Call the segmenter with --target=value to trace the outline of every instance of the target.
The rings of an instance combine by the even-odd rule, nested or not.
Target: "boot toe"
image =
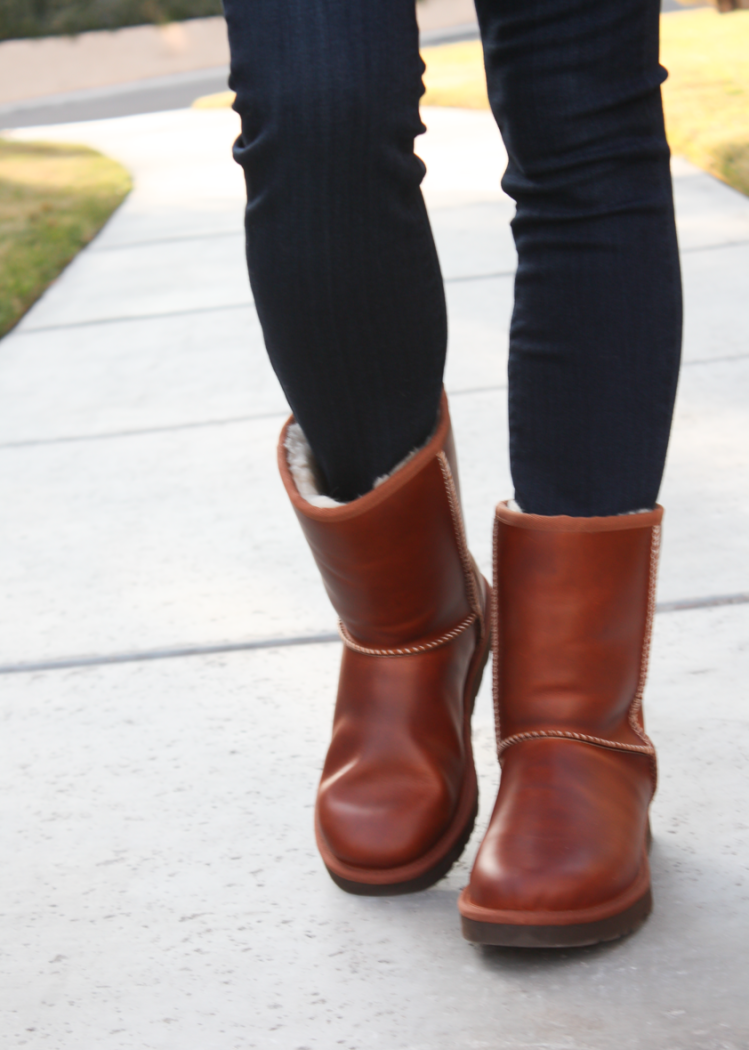
[[[492,910],[524,912],[567,912],[603,904],[624,892],[637,876],[638,865],[617,863],[621,858],[606,855],[606,851],[581,850],[576,842],[575,856],[565,856],[562,850],[555,849],[558,843],[508,840],[499,847],[487,842],[477,858],[470,884],[470,898],[473,903]]]
[[[342,862],[359,868],[378,869],[396,868],[419,859],[432,847],[449,824],[456,802],[444,779],[436,769],[404,770],[381,763],[374,769],[353,768],[321,782],[317,803],[317,821],[319,830],[332,853]]]
[[[631,776],[632,767],[644,761],[640,756],[622,755],[581,744],[546,740],[523,744],[507,753],[501,787],[491,825],[477,856],[468,892],[473,903],[493,910],[562,912],[594,907],[615,899],[636,881],[642,862],[650,786]]]

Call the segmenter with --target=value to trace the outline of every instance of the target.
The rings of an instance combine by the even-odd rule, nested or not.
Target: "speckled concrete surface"
[[[745,947],[749,933],[746,803],[747,716],[742,687],[749,671],[747,607],[659,616],[648,714],[661,758],[662,780],[653,815],[655,914],[638,935],[614,945],[558,954],[480,950],[461,941],[455,905],[479,837],[449,877],[428,893],[389,901],[347,897],[334,888],[316,856],[311,821],[314,788],[328,728],[338,657],[336,644],[22,677],[3,682],[2,899],[3,1045],[95,1049],[328,1048],[574,1048],[578,1050],[702,1048],[733,1050],[747,1046]],[[475,721],[483,800],[478,827],[485,828],[497,783],[489,689],[483,688]]]
[[[483,807],[468,852],[447,879],[425,894],[388,901],[350,898],[333,887],[314,852],[311,803],[330,723],[339,647],[334,643],[13,674],[13,666],[81,655],[146,654],[153,649],[313,635],[332,631],[335,623],[274,471],[274,441],[286,408],[263,351],[241,260],[241,180],[228,155],[235,117],[221,111],[161,114],[51,129],[45,136],[88,142],[122,158],[136,172],[136,190],[114,219],[0,347],[0,623],[0,748],[1,1046],[73,1050],[233,1050],[237,1048],[388,1050],[744,1050],[749,1044],[746,998],[749,913],[747,819],[749,606],[738,604],[659,614],[646,705],[661,761],[661,784],[653,811],[656,912],[638,935],[614,945],[557,954],[481,950],[461,941],[455,904],[493,800],[497,779],[489,690],[482,688],[475,722]],[[662,500],[667,508],[660,601],[749,592],[749,313],[747,305],[749,202],[681,161],[674,168],[687,300],[685,362]],[[506,445],[505,366],[514,255],[506,224],[513,210],[498,188],[502,146],[486,114],[431,111],[421,151],[430,166],[426,189],[447,282],[451,332],[448,372],[471,546],[488,569],[492,505],[511,493]]]

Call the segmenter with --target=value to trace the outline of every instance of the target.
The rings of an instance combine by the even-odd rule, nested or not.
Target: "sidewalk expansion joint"
[[[308,645],[327,644],[341,641],[339,633],[309,635],[264,639],[243,642],[180,646],[109,654],[62,657],[55,659],[23,662],[0,665],[0,675],[6,675],[37,672],[154,661],[267,649]]]
[[[717,356],[709,358],[686,360],[682,360],[682,367],[698,365],[708,365],[716,363],[721,363],[745,360],[749,357],[749,353],[740,354]]]
[[[739,239],[704,245],[697,245],[689,247],[684,247],[679,250],[680,255],[701,252],[725,249],[736,247],[744,247],[749,246],[749,239]]]
[[[36,334],[103,325],[155,320],[225,311],[248,309],[254,306],[253,300],[239,303],[218,304],[213,306],[197,307],[171,311],[110,317],[94,318],[48,325],[24,326],[12,331],[14,336],[27,336]],[[445,284],[470,282],[503,278],[515,276],[515,269],[482,274],[451,277],[443,279]]]
[[[251,309],[255,304],[250,300],[245,302],[224,304],[145,314],[98,318],[29,327],[25,326],[12,330],[12,334],[17,337],[57,331],[104,325],[117,324],[127,322],[138,322],[225,311]]]
[[[245,230],[209,231],[162,237],[134,242],[97,245],[96,240],[89,246],[87,255],[148,247],[153,247],[164,244],[232,237],[245,237]],[[749,239],[740,239],[680,248],[680,255],[738,247],[749,247]],[[491,278],[514,276],[515,269],[493,273],[473,275],[463,277],[443,278],[443,282],[479,280]],[[455,207],[465,207],[463,204]]]
[[[483,274],[463,275],[443,278],[443,284],[463,283],[511,277],[515,277],[516,269],[493,272]]]
[[[104,244],[98,246],[95,240],[88,248],[87,255],[91,255],[149,247],[154,247],[162,244],[179,243],[196,240],[201,240],[237,237],[244,237],[244,230],[211,231],[200,233],[192,233],[124,243]]]
[[[0,451],[78,443],[83,443],[175,432],[197,429],[220,427],[244,424],[269,419],[285,419],[291,410],[285,408],[279,410],[208,420],[203,420],[138,428],[82,434],[65,435],[47,438],[37,438],[21,439],[14,441],[0,442]],[[462,396],[505,391],[508,387],[506,383],[501,384],[447,391],[451,398]]]
[[[503,383],[455,390],[447,390],[449,398],[453,398],[463,396],[499,392],[505,391],[509,388],[507,382]]]
[[[290,414],[288,409],[217,419],[120,430],[78,435],[66,435],[50,438],[26,439],[0,443],[0,451],[42,446],[51,446],[63,444],[80,443],[135,437],[197,429],[230,426],[268,419],[284,419]]]
[[[725,606],[749,604],[749,592],[742,592],[738,594],[700,598],[684,599],[656,604],[656,613],[664,613]]]
[[[148,650],[138,650],[120,653],[63,657],[53,659],[12,663],[0,665],[0,676],[61,670],[80,669],[90,667],[146,662],[200,656],[204,656],[278,648],[325,644],[340,642],[340,634],[327,632],[314,635],[291,636],[242,642],[167,647]],[[656,607],[656,614],[726,606],[749,604],[749,591],[732,595],[687,599],[659,603]]]

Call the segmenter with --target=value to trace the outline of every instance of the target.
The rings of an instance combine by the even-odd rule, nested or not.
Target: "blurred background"
[[[0,0],[0,128],[105,117],[183,107],[199,96],[225,87],[229,53],[219,0]],[[417,10],[424,46],[475,38],[478,32],[472,0],[417,0]],[[708,0],[663,0],[662,10],[669,13],[706,5]],[[714,0],[723,11],[749,6],[749,0]]]
[[[0,0],[0,129],[29,128],[186,108],[230,106],[232,97],[227,88],[229,54],[219,0]],[[82,246],[88,243],[131,187],[126,173],[101,157],[59,146],[45,150],[0,141],[0,336],[10,329]],[[664,89],[668,136],[673,150],[745,194],[749,192],[749,9],[749,0],[662,0],[662,61],[671,73]],[[484,109],[488,107],[476,18],[472,0],[417,0],[423,52],[427,64],[425,105]]]

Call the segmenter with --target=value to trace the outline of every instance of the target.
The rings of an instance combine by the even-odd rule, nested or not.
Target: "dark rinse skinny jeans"
[[[477,0],[491,104],[510,158],[501,185],[518,205],[512,227],[519,257],[510,337],[509,386],[510,453],[516,500],[525,511],[543,514],[608,515],[654,506],[663,471],[678,373],[681,337],[681,291],[669,164],[659,87],[667,74],[658,64],[659,0]],[[247,251],[250,279],[271,362],[318,461],[330,495],[343,501],[355,498],[428,437],[435,423],[446,353],[446,310],[439,264],[420,187],[425,168],[414,152],[414,139],[425,130],[418,116],[423,74],[413,0],[224,0],[232,55],[231,81],[243,127],[233,154],[245,171]]]

